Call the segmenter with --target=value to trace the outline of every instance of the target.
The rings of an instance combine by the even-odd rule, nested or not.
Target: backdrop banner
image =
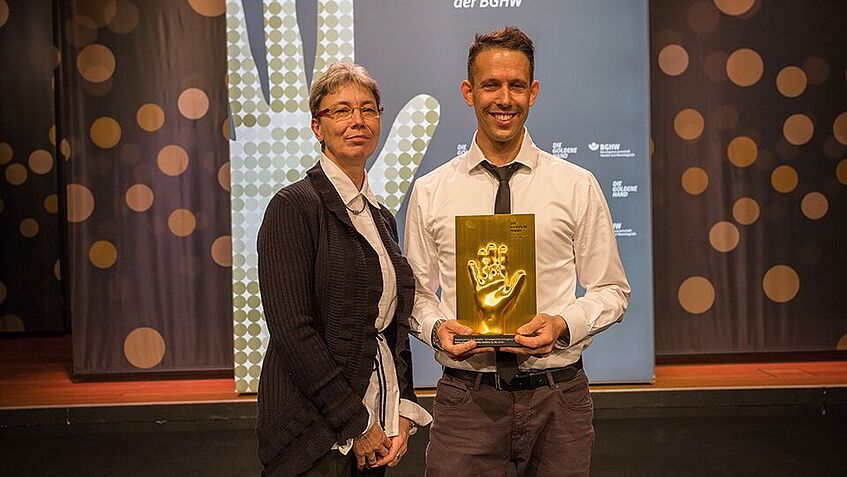
[[[647,1],[438,0],[434,1],[322,0],[318,2],[227,0],[227,28],[230,103],[233,129],[231,150],[235,388],[240,392],[256,392],[268,334],[263,320],[257,273],[256,237],[267,202],[278,189],[297,180],[317,161],[319,150],[309,126],[308,87],[312,78],[336,60],[363,64],[379,82],[385,111],[379,151],[369,166],[369,179],[383,203],[396,214],[402,230],[407,195],[413,181],[467,149],[475,128],[475,116],[460,96],[459,85],[466,75],[467,48],[474,34],[513,24],[526,31],[536,44],[535,74],[541,85],[539,98],[526,124],[536,144],[557,156],[593,170],[610,204],[621,256],[634,292],[624,322],[599,335],[587,353],[586,366],[593,382],[645,382],[653,379],[653,305],[649,141],[649,77]],[[428,347],[413,339],[416,386],[433,386],[441,373]]]

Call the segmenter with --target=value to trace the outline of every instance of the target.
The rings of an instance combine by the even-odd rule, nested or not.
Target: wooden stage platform
[[[0,341],[0,410],[64,407],[206,403],[255,403],[255,395],[240,395],[234,391],[233,379],[171,379],[101,382],[73,382],[71,374],[71,339],[67,336],[42,338],[7,338]],[[595,385],[591,387],[596,399],[605,394],[698,391],[749,391],[775,389],[814,390],[837,388],[847,388],[847,361],[804,361],[792,362],[722,364],[666,364],[656,366],[656,383],[632,385]],[[419,396],[432,397],[432,389],[420,389]]]
[[[592,385],[596,434],[591,477],[659,475],[667,476],[760,475],[795,476],[847,475],[847,459],[843,459],[847,427],[847,360],[726,364],[664,364],[657,366],[654,385]],[[5,449],[0,464],[0,475],[140,475],[211,475],[230,476],[259,475],[261,469],[256,450],[256,395],[237,395],[232,379],[170,379],[100,382],[73,382],[71,378],[71,347],[69,337],[0,339],[0,448]],[[390,477],[423,476],[428,429],[424,428],[409,440],[409,452]],[[432,410],[432,389],[419,390],[421,405]]]

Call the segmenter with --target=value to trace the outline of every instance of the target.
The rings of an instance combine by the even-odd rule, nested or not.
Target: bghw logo
[[[636,154],[630,149],[622,149],[620,143],[602,143],[592,142],[588,144],[588,148],[592,151],[599,151],[600,157],[607,158],[626,158],[635,157]]]
[[[631,228],[624,227],[621,222],[613,222],[613,228],[615,237],[632,237],[637,236],[637,232],[636,232]]]

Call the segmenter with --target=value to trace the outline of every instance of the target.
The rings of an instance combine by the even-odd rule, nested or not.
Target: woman
[[[377,84],[362,66],[337,63],[312,84],[310,93],[311,127],[323,150],[318,163],[308,171],[306,178],[280,190],[269,203],[258,238],[260,289],[271,340],[264,360],[258,398],[258,424],[259,452],[265,475],[338,475],[383,474],[386,466],[395,467],[405,453],[413,424],[427,425],[432,419],[416,402],[412,384],[412,370],[408,336],[408,322],[414,295],[414,282],[411,269],[398,248],[395,219],[376,199],[368,184],[365,164],[376,148],[379,139],[381,111]]]

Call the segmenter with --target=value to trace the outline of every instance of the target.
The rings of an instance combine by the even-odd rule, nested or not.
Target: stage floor
[[[217,403],[255,402],[255,395],[240,395],[234,391],[234,379],[192,379],[126,380],[107,382],[73,382],[71,378],[71,341],[69,336],[41,338],[8,338],[0,341],[0,409],[156,404]],[[656,366],[656,383],[632,385],[595,385],[590,388],[595,395],[614,393],[759,389],[838,388],[847,387],[847,361],[810,361],[798,362],[723,364],[669,364]],[[432,395],[432,389],[422,389],[417,393],[425,398]]]
[[[668,476],[758,475],[793,476],[847,475],[843,449],[847,431],[847,361],[803,362],[724,364],[669,364],[657,366],[654,385],[592,385],[596,437],[591,477],[659,475]],[[239,476],[260,474],[256,445],[256,396],[235,394],[233,379],[171,379],[73,383],[71,379],[71,347],[69,337],[0,340],[0,445],[5,455],[0,461],[0,475],[123,475],[127,476],[204,475]],[[409,451],[400,466],[391,471],[392,477],[418,477],[424,474],[428,427],[409,439]],[[419,390],[419,404],[432,411],[432,389]]]

